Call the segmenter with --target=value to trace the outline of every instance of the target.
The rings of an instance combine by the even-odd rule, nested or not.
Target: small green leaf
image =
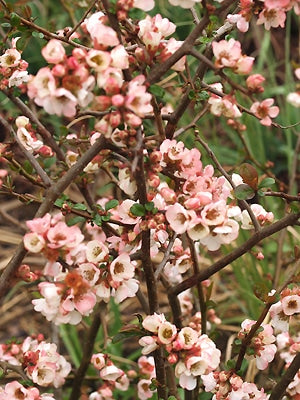
[[[65,203],[68,198],[68,196],[64,194],[60,196],[54,203],[54,205],[58,207],[62,207],[64,203]]]
[[[274,184],[275,183],[275,179],[271,178],[272,177],[268,177],[264,179],[260,182],[260,183],[258,187],[259,188],[265,188],[270,186]]]
[[[165,92],[163,88],[157,85],[153,85],[149,88],[149,92],[158,97],[162,98],[164,96]]]
[[[197,99],[199,101],[203,101],[208,100],[209,96],[210,97],[207,91],[202,91],[198,94]]]
[[[235,197],[239,200],[248,200],[254,197],[255,195],[253,188],[246,184],[240,184],[242,185],[238,185],[234,190],[234,193]]]
[[[135,216],[144,216],[145,214],[145,207],[141,204],[137,203],[131,206],[133,207],[130,208],[130,212]]]
[[[104,215],[101,217],[102,221],[107,222],[111,219],[110,218],[111,214],[109,213],[108,215]]]
[[[209,299],[206,303],[207,310],[208,309],[212,309],[216,307],[216,303],[214,301],[210,300]]]
[[[102,219],[100,215],[98,213],[93,219],[93,221],[96,225],[101,227],[102,225]]]
[[[25,160],[23,163],[23,167],[25,171],[29,174],[32,174],[33,170],[33,168],[31,164],[28,160]]]
[[[133,328],[133,329],[122,331],[118,333],[113,337],[112,342],[114,344],[124,340],[130,337],[137,337],[135,336],[141,337],[143,333],[142,333],[140,329],[136,328],[137,329]]]
[[[81,216],[75,216],[75,217],[68,219],[66,223],[68,227],[69,226],[72,226],[85,221],[85,218]]]
[[[150,212],[153,211],[154,207],[154,203],[153,202],[149,202],[144,205],[144,206],[146,210]]]
[[[235,367],[235,361],[233,360],[228,360],[226,364],[226,369],[231,369]]]
[[[20,18],[17,14],[13,12],[14,13],[11,13],[10,21],[12,26],[17,27],[20,23]]]
[[[87,206],[85,204],[81,203],[78,203],[73,206],[71,207],[76,210],[85,211],[87,210]]]
[[[105,210],[107,211],[118,206],[119,204],[118,200],[114,199],[113,199],[109,201],[105,204]]]
[[[44,34],[40,32],[33,31],[32,34],[33,37],[42,39],[43,37],[44,39]]]
[[[5,23],[1,23],[1,26],[4,28],[10,28],[11,26],[11,24],[7,22],[3,22]]]

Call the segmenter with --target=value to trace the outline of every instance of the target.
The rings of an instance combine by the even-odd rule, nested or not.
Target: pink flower
[[[175,204],[168,207],[166,213],[166,218],[169,223],[171,227],[176,233],[181,234],[185,232],[194,226],[196,221],[196,214],[195,212],[191,210],[187,210],[180,204],[179,203],[175,203]]]
[[[157,333],[160,325],[166,321],[164,314],[158,314],[154,313],[153,315],[148,316],[143,320],[142,324],[145,329],[151,332],[156,333]]]
[[[274,102],[274,99],[270,98],[263,100],[261,103],[257,102],[253,103],[250,109],[250,111],[254,113],[260,120],[261,125],[270,126],[272,123],[271,118],[275,118],[279,113],[279,107],[275,106],[272,106]]]
[[[198,332],[193,329],[189,327],[184,327],[179,331],[177,340],[180,345],[183,349],[191,349],[197,341],[199,334],[198,336]]]
[[[125,46],[119,45],[112,49],[112,50],[110,54],[111,56],[112,61],[111,63],[112,67],[123,69],[125,69],[129,68],[129,55],[126,51],[124,47]]]
[[[21,60],[21,55],[19,51],[17,49],[11,48],[12,49],[7,49],[4,54],[0,56],[0,66],[6,68],[10,68],[17,67],[19,64]]]
[[[135,279],[129,279],[121,282],[117,289],[113,289],[112,294],[114,296],[116,303],[120,303],[127,298],[134,297],[139,288],[139,281]]]
[[[235,67],[237,62],[240,58],[242,56],[241,51],[241,46],[240,42],[232,38],[228,41],[224,40],[217,42],[212,42],[212,47],[214,55],[216,58],[216,66],[220,68],[224,67],[228,67],[232,68]]]
[[[52,38],[42,50],[41,53],[48,63],[57,64],[64,61],[65,56],[65,50],[63,46],[60,41]]]
[[[102,12],[98,12],[93,14],[88,18],[84,22],[85,26],[91,37],[97,45],[100,45],[105,47],[112,46],[118,46],[119,42],[116,32],[110,27],[104,24],[105,17]]]
[[[93,68],[94,68],[96,72],[100,72],[105,70],[110,66],[111,58],[110,53],[105,51],[95,50],[90,50],[87,55],[86,60],[87,64]]]
[[[29,233],[25,234],[24,239],[24,245],[27,250],[33,253],[37,253],[41,252],[45,245],[45,241],[43,237],[40,235],[34,232]]]
[[[138,395],[138,399],[142,400],[146,400],[152,398],[153,396],[154,390],[153,392],[150,388],[151,383],[152,383],[150,379],[140,379],[137,385]]]
[[[110,365],[101,369],[100,374],[100,376],[103,380],[114,381],[123,375],[125,373],[120,369],[118,368],[114,365]]]
[[[172,324],[167,321],[166,321],[161,324],[160,325],[158,329],[158,338],[160,342],[164,344],[168,344],[172,342],[177,334],[177,330],[175,325]]]
[[[123,280],[127,280],[131,278],[133,278],[135,269],[134,265],[133,265],[130,260],[130,256],[126,253],[122,253],[124,254],[119,255],[110,265],[109,269],[111,274],[112,280],[116,282],[122,282]]]
[[[86,246],[86,256],[88,261],[93,263],[95,264],[100,263],[106,260],[107,256],[109,253],[107,246],[103,243],[97,240],[92,240],[94,241],[89,241]]]
[[[154,6],[155,5],[154,0],[134,0],[133,5],[133,7],[141,9],[146,12],[151,10]]]
[[[159,346],[156,341],[154,337],[150,336],[143,336],[139,341],[139,345],[143,347],[142,352],[143,355],[146,355],[151,353],[156,350]]]
[[[300,313],[300,295],[296,294],[295,294],[288,296],[284,296],[281,301],[282,306],[282,310],[285,315],[290,316],[295,314]]]
[[[251,75],[247,78],[246,83],[249,90],[254,93],[259,93],[264,91],[264,88],[261,86],[265,79],[261,74],[255,74]]]
[[[271,27],[277,28],[279,26],[284,29],[285,24],[286,16],[285,12],[282,9],[278,8],[264,8],[260,13],[257,21],[257,25],[264,24],[266,30],[270,30]]]
[[[103,353],[92,354],[91,361],[92,363],[96,369],[100,370],[104,367],[106,363],[105,356]]]
[[[125,106],[136,114],[140,117],[144,117],[145,113],[151,113],[153,110],[152,106],[150,103],[152,97],[151,94],[146,92],[146,86],[143,85],[145,79],[144,75],[139,75],[129,82],[127,93],[125,100]]]

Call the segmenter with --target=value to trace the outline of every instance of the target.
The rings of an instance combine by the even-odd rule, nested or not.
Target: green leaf
[[[7,22],[5,22],[0,25],[4,28],[10,28],[11,26],[11,24]]]
[[[234,368],[236,363],[235,362],[234,360],[228,360],[226,364],[226,369],[230,369]]]
[[[253,188],[246,184],[240,184],[242,185],[238,185],[234,190],[234,193],[235,197],[239,200],[247,200],[253,198],[255,195]]]
[[[85,204],[81,203],[78,203],[73,206],[72,207],[73,209],[83,211],[87,210],[87,206]]]
[[[107,211],[118,206],[119,204],[118,200],[114,199],[113,199],[109,201],[105,204],[105,210]]]
[[[101,227],[102,225],[102,219],[100,215],[98,213],[93,219],[93,221],[96,225]]]
[[[109,215],[104,215],[101,217],[102,221],[107,222],[111,219],[110,218],[111,214],[109,212]]]
[[[67,226],[72,226],[85,221],[85,218],[81,216],[76,216],[72,218],[71,218],[66,221]]]
[[[11,13],[10,21],[12,26],[17,27],[20,23],[20,18],[17,14],[13,12],[14,13]]]
[[[130,212],[135,216],[144,216],[145,214],[145,207],[141,204],[137,203],[131,206],[133,207],[130,208]]]
[[[67,199],[68,201],[68,196],[64,194],[60,196],[54,203],[54,205],[58,207],[62,207],[63,205],[66,201]]]
[[[157,85],[153,85],[149,88],[149,92],[158,97],[162,98],[164,96],[165,92],[163,88]]]
[[[153,211],[154,207],[154,203],[153,202],[149,202],[144,205],[144,206],[146,210],[150,212]]]
[[[213,301],[212,300],[208,300],[206,303],[206,305],[207,309],[211,309],[215,308],[217,304]]]
[[[268,177],[264,179],[260,182],[260,183],[258,187],[259,188],[265,188],[270,186],[274,184],[275,183],[275,179],[271,178],[272,177]]]
[[[32,34],[33,37],[42,39],[43,37],[44,39],[44,34],[40,32],[33,31]]]
[[[139,330],[141,329],[131,329],[133,330],[123,331],[122,331],[118,333],[113,337],[112,342],[113,343],[117,343],[126,339],[130,337],[140,337],[144,334]]]
[[[32,174],[33,170],[33,168],[31,164],[28,160],[25,160],[23,163],[23,167],[25,171],[29,174]]]
[[[204,91],[202,91],[198,94],[197,99],[199,101],[203,101],[208,100],[209,96],[210,97],[208,93],[209,92],[202,90]]]

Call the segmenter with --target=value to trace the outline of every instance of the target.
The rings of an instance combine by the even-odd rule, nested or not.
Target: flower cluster
[[[166,18],[162,18],[160,14],[155,15],[152,19],[149,15],[138,23],[139,29],[138,36],[145,45],[145,49],[137,48],[135,52],[138,60],[148,64],[152,64],[155,57],[160,63],[164,61],[168,58],[180,47],[182,43],[181,41],[177,41],[173,38],[166,40],[165,38],[174,33],[176,28],[176,26]],[[170,68],[176,71],[183,71],[185,67],[185,57],[183,57]]]
[[[108,358],[108,356],[102,353],[92,354],[91,362],[95,368],[99,371],[100,378],[102,379],[103,383],[97,390],[89,395],[89,400],[110,400],[114,399],[113,392],[116,388],[121,391],[127,391],[129,386],[129,380],[125,372],[121,369],[115,366],[113,362]]]
[[[65,377],[71,372],[71,366],[62,355],[58,354],[56,344],[52,343],[48,343],[43,340],[43,336],[40,335],[36,338],[28,337],[20,344],[15,343],[5,344],[1,344],[0,349],[0,357],[1,361],[6,361],[14,365],[21,365],[30,379],[39,386],[46,387],[52,385],[57,388],[62,386],[65,381]],[[34,400],[37,397],[33,397]]]
[[[27,70],[28,63],[21,58],[21,53],[16,49],[16,45],[18,38],[14,38],[12,42],[12,48],[6,50],[0,57],[0,88],[5,89],[8,87],[19,86],[23,83],[27,82],[29,78]]]
[[[270,28],[285,27],[286,13],[290,9],[294,8],[295,13],[298,15],[300,14],[300,7],[298,1],[290,0],[266,0],[262,2],[257,2],[254,0],[240,0],[239,7],[240,10],[238,14],[230,14],[226,17],[230,22],[236,24],[238,29],[242,32],[247,32],[249,28],[249,23],[253,15],[258,15],[257,25],[264,25],[265,29],[270,30]]]
[[[156,377],[154,358],[151,356],[147,357],[145,356],[141,356],[138,360],[139,373],[139,377],[141,377],[137,385],[138,394],[138,398],[141,400],[147,400],[147,399],[152,397],[155,391],[151,390],[150,386],[152,382],[151,380]]]
[[[282,291],[280,295],[280,301],[272,305],[270,309],[271,323],[275,330],[284,332],[289,330],[289,322],[291,317],[300,313],[300,288],[296,286],[291,289],[287,288]]]
[[[13,381],[6,384],[4,388],[0,386],[0,400],[21,400],[19,399],[26,400],[55,400],[53,394],[45,393],[41,394],[37,388],[33,387],[29,387],[27,388],[17,381]]]
[[[253,354],[256,360],[256,364],[258,369],[262,370],[266,369],[268,365],[274,358],[277,348],[274,343],[276,339],[273,333],[273,329],[270,324],[263,324],[253,337],[248,347],[249,354]],[[241,341],[250,332],[251,328],[255,323],[256,321],[245,319],[242,324],[242,330],[238,333],[238,337]]]
[[[154,314],[145,318],[142,325],[152,335],[144,336],[139,340],[139,344],[143,347],[142,354],[147,355],[162,345],[168,353],[168,361],[172,364],[176,364],[175,370],[175,374],[179,381],[180,386],[189,390],[193,390],[196,386],[198,377],[203,374],[206,374],[214,370],[218,367],[220,360],[220,352],[216,347],[213,341],[209,339],[207,335],[202,335],[197,331],[189,327],[185,327],[178,331],[175,325],[166,320],[164,314],[158,314]]]
[[[241,377],[235,374],[230,371],[215,371],[201,377],[205,387],[205,391],[215,393],[211,400],[267,400],[268,396],[264,393],[264,389],[259,390],[255,384],[253,383],[244,382]]]

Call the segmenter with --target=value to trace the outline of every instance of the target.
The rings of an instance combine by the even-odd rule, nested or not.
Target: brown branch
[[[93,8],[97,2],[99,0],[93,0],[91,3],[91,4],[85,12],[82,17],[74,27],[69,31],[67,33],[65,36],[68,40],[72,34],[76,32],[76,31],[80,26],[86,18],[87,16]]]
[[[264,191],[264,196],[276,197],[280,197],[281,198],[288,201],[288,202],[297,201],[299,202],[300,200],[300,195],[292,195],[282,192],[266,191],[265,193]]]
[[[0,367],[3,371],[4,376],[6,373],[7,375],[7,371],[10,370],[17,373],[17,374],[21,376],[23,380],[28,381],[29,379],[30,378],[26,375],[21,366],[11,364],[5,361],[0,361]]]
[[[239,247],[230,253],[214,263],[214,264],[204,270],[193,276],[188,278],[182,282],[175,286],[170,289],[169,292],[174,295],[177,295],[185,290],[190,288],[196,285],[198,281],[200,282],[207,279],[211,276],[225,267],[246,253],[263,239],[272,235],[280,231],[288,226],[296,224],[299,220],[300,216],[300,212],[295,214],[290,214],[278,221],[264,228],[257,232]]]
[[[85,375],[90,364],[92,354],[93,354],[94,345],[99,328],[101,324],[101,319],[100,315],[102,307],[106,308],[106,303],[103,307],[102,301],[97,307],[93,314],[93,319],[90,327],[85,337],[83,345],[83,356],[80,364],[75,374],[73,383],[72,390],[69,400],[78,400],[81,396],[81,386],[83,382]]]
[[[285,393],[286,389],[291,382],[293,381],[294,377],[298,372],[300,367],[300,352],[298,352],[294,359],[286,371],[284,375],[280,381],[277,384],[273,390],[270,397],[269,396],[269,400],[278,400],[282,399],[282,398]]]

